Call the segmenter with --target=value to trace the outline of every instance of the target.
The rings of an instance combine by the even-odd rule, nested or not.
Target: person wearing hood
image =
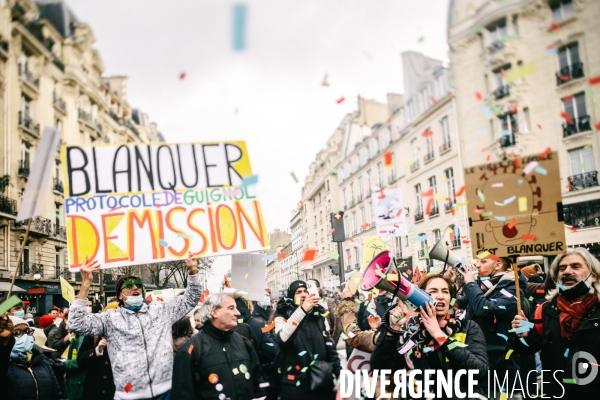
[[[298,280],[291,283],[287,291],[287,296],[278,301],[275,321],[276,339],[283,357],[281,368],[282,373],[281,398],[288,400],[313,398],[318,399],[335,399],[336,393],[334,389],[335,383],[332,377],[339,378],[341,368],[339,356],[332,339],[325,326],[325,310],[319,304],[321,298],[307,292],[307,284],[303,281]],[[319,375],[324,379],[318,381],[311,378]]]
[[[501,382],[508,373],[508,382],[515,382],[520,366],[520,356],[516,354],[506,357],[507,352],[511,348],[508,338],[510,334],[512,319],[517,313],[516,289],[514,272],[510,267],[510,262],[507,258],[490,255],[477,260],[478,279],[476,280],[473,273],[465,269],[459,270],[463,277],[462,296],[457,296],[458,309],[466,309],[467,317],[477,323],[483,332],[485,337],[490,369],[490,373],[496,373]],[[529,313],[529,303],[525,295],[527,288],[527,281],[524,275],[519,274],[519,287],[521,303],[525,313]],[[449,268],[448,273],[451,277],[455,278],[454,268]]]
[[[196,306],[202,292],[200,276],[198,272],[198,261],[192,258],[191,251],[185,261],[188,272],[186,292],[182,296],[163,302],[152,302],[148,304],[144,302],[145,291],[143,282],[140,277],[129,275],[121,276],[116,283],[115,292],[120,304],[118,309],[107,313],[87,314],[86,309],[88,292],[93,281],[93,272],[100,272],[100,264],[96,261],[86,261],[79,267],[82,279],[80,292],[69,310],[69,326],[72,332],[86,336],[100,336],[108,342],[107,350],[110,357],[116,389],[114,399],[144,399],[169,400],[172,385],[173,357],[171,326]]]
[[[544,389],[545,396],[566,399],[579,399],[594,398],[600,391],[600,379],[596,378],[600,356],[599,326],[600,316],[600,262],[584,247],[567,249],[567,254],[557,256],[551,265],[549,275],[557,284],[557,288],[549,291],[546,302],[536,308],[533,320],[534,328],[518,334],[526,342],[516,341],[515,351],[524,354],[532,354],[541,350],[541,359],[544,370],[550,370],[554,372],[553,378],[547,379]],[[516,315],[512,322],[512,327],[516,329],[523,327],[522,321],[532,320],[522,315]],[[564,384],[570,380],[575,384]]]
[[[240,313],[239,319],[251,329],[252,335],[252,342],[262,368],[264,377],[270,384],[267,390],[267,400],[277,399],[277,393],[278,367],[277,363],[278,347],[273,341],[270,332],[262,332],[267,324],[260,319],[253,317],[254,307],[251,301],[239,294],[235,292],[234,297],[237,309]]]
[[[10,318],[10,323],[4,319],[0,328],[0,356],[4,358],[0,363],[0,383],[3,398],[29,400],[53,400],[64,399],[61,390],[47,358],[36,345],[33,337],[34,331],[24,319],[14,316],[5,316]],[[7,347],[11,349],[10,353],[6,352]],[[8,355],[8,365],[5,359]]]

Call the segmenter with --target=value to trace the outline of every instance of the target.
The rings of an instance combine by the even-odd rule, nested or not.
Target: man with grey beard
[[[600,378],[597,378],[600,355],[600,308],[598,304],[600,297],[600,262],[583,247],[568,249],[567,254],[557,256],[550,268],[550,275],[558,287],[548,293],[546,302],[536,309],[533,322],[533,328],[525,332],[518,332],[521,341],[516,341],[516,351],[525,354],[532,354],[541,350],[542,369],[546,372],[546,376],[542,376],[544,396],[567,399],[582,399],[600,393]],[[528,321],[523,315],[516,315],[511,326],[516,329],[523,327],[522,321]]]

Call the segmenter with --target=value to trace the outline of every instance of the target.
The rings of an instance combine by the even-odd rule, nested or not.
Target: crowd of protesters
[[[10,399],[220,399],[242,400],[261,399],[336,399],[342,365],[337,348],[340,338],[346,342],[348,357],[354,349],[371,354],[370,370],[399,370],[432,369],[444,371],[477,370],[478,381],[475,398],[532,398],[540,396],[535,387],[499,388],[491,395],[487,375],[507,376],[509,382],[520,381],[531,371],[551,370],[557,377],[544,387],[544,396],[581,399],[600,392],[600,378],[578,385],[575,365],[582,362],[590,373],[599,366],[589,360],[600,360],[599,330],[600,262],[584,248],[577,248],[555,258],[546,273],[538,263],[520,267],[516,275],[509,260],[491,255],[476,261],[472,268],[447,269],[445,273],[425,275],[415,284],[435,301],[417,309],[398,300],[394,293],[381,291],[374,298],[366,298],[348,283],[340,295],[324,290],[316,279],[293,281],[281,297],[266,289],[263,299],[252,301],[239,293],[214,293],[202,299],[198,263],[191,256],[185,261],[189,274],[185,293],[166,302],[148,300],[140,277],[126,275],[119,278],[115,288],[116,296],[105,308],[87,299],[93,275],[101,266],[96,262],[86,262],[81,268],[81,288],[71,308],[53,309],[38,318],[27,314],[21,302],[0,317],[0,397]],[[467,392],[467,376],[458,381],[460,392]],[[589,354],[593,359],[577,359],[577,354]],[[382,391],[394,392],[393,382]],[[518,313],[517,296],[522,307]],[[385,394],[378,389],[376,398]]]

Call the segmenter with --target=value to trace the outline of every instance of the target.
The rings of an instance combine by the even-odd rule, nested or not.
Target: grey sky
[[[205,1],[201,0],[66,0],[78,19],[91,25],[107,75],[128,75],[130,104],[148,113],[169,142],[208,141],[228,139],[241,139],[247,142],[254,171],[258,175],[263,209],[268,230],[289,228],[290,212],[300,198],[300,190],[310,163],[347,112],[353,111],[357,105],[357,95],[384,101],[387,92],[402,93],[401,52],[409,50],[419,51],[431,57],[447,60],[446,27],[448,0],[302,0]],[[247,49],[242,52],[234,52],[232,41],[232,9],[234,4],[247,4]],[[326,73],[330,87],[322,87],[321,82]],[[293,170],[300,181],[296,185],[290,175]],[[346,97],[342,104],[335,103],[339,97]],[[181,72],[186,72],[186,79],[178,79]]]

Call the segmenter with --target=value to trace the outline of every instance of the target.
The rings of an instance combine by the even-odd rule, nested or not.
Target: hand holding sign
[[[195,275],[198,271],[198,262],[197,260],[192,258],[192,252],[189,252],[188,255],[187,259],[185,261],[186,266],[188,269],[188,274],[191,275]]]
[[[89,261],[86,257],[86,261],[82,264],[80,268],[80,272],[82,276],[82,282],[80,291],[77,297],[79,299],[87,300],[87,297],[90,286],[93,281],[93,272],[98,272],[100,269],[100,265],[97,260]]]

